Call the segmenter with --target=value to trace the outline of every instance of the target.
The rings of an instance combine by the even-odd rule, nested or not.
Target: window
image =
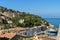
[[[26,31],[24,34],[25,35],[27,35]]]

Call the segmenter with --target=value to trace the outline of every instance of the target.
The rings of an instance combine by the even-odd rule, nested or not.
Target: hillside
[[[50,25],[48,23],[48,22],[39,16],[28,13],[24,12],[17,11],[10,9],[8,9],[4,7],[0,6],[0,23],[1,27],[2,25],[6,26],[4,28],[19,27],[28,27],[41,26],[42,24],[46,26]]]

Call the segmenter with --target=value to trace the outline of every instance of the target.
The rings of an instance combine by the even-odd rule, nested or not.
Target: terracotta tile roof
[[[8,29],[10,30],[17,31],[17,32],[21,30],[25,30],[29,28],[27,28],[17,27],[13,28]]]
[[[22,30],[33,29],[38,27],[27,28],[19,27],[14,27],[16,28],[11,28],[8,30],[18,30],[16,31],[20,30],[18,31]],[[40,28],[40,27],[39,26],[39,28]]]
[[[16,34],[17,33],[2,33],[4,34],[0,34],[0,37],[5,37],[10,39],[14,37]]]

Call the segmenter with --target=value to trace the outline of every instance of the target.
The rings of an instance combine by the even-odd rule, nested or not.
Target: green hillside
[[[5,28],[18,27],[28,27],[41,26],[42,24],[46,26],[50,25],[48,23],[48,22],[39,16],[28,13],[24,12],[17,11],[10,9],[8,9],[4,7],[0,6],[0,25],[4,25],[5,27]]]

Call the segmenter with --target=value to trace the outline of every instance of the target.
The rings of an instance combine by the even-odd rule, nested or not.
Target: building
[[[0,24],[0,29],[1,31],[4,27],[5,26],[1,26]]]
[[[10,20],[6,21],[10,24],[14,23]]]
[[[40,27],[35,27],[37,28],[30,28],[23,30],[18,31],[18,33],[17,34],[24,37],[31,37],[35,35],[35,32],[37,32],[37,34],[40,34],[41,30]]]
[[[19,37],[15,34],[17,33],[6,33],[4,32],[0,34],[0,40],[17,40]]]
[[[16,28],[11,28],[7,31],[11,32],[16,33],[19,37],[23,39],[27,39],[30,38],[31,39],[35,34],[36,31],[38,35],[39,33],[40,35],[41,30],[40,27],[32,28],[26,28],[18,27],[14,27]]]
[[[20,19],[19,22],[19,23],[23,24],[21,23],[24,23],[24,19]]]

